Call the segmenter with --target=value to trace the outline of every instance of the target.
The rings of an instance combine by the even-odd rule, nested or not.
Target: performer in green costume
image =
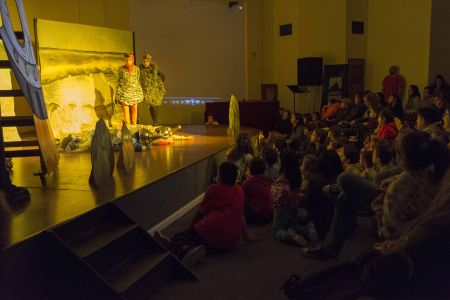
[[[158,65],[152,61],[152,56],[145,52],[142,63],[141,62],[140,66],[141,73],[140,80],[144,95],[144,100],[148,107],[153,121],[153,126],[159,124],[159,109],[163,102],[163,98],[166,94],[166,91],[164,83],[165,82],[165,78],[164,74],[160,71]]]

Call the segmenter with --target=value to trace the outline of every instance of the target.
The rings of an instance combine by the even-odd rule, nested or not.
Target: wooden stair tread
[[[11,69],[11,64],[9,60],[0,60],[0,69]]]
[[[0,97],[19,97],[24,96],[22,90],[18,89],[16,90],[0,90]]]
[[[166,258],[169,256],[169,252],[157,252],[146,249],[142,249],[135,253],[112,270],[105,275],[106,281],[119,293],[123,293],[140,279],[154,268]]]
[[[6,158],[17,157],[30,157],[39,156],[41,155],[41,151],[38,149],[24,149],[22,150],[6,150],[5,149],[4,154]]]
[[[25,141],[8,141],[4,142],[5,149],[7,147],[28,147],[39,146],[39,142],[36,140],[29,140]]]
[[[33,126],[35,125],[33,116],[2,116],[0,121],[3,128],[4,127],[24,126]]]
[[[139,226],[133,223],[127,224],[105,223],[97,226],[88,231],[83,232],[78,236],[67,241],[68,245],[81,257],[86,257],[95,252],[137,227]]]

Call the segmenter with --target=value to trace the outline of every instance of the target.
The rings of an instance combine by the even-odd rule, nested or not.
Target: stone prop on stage
[[[229,127],[227,132],[229,135],[236,136],[239,134],[240,130],[240,121],[239,108],[238,99],[233,95],[231,95],[229,110]]]
[[[124,120],[121,133],[121,145],[118,159],[117,164],[117,169],[124,169],[128,175],[130,174],[134,166],[135,160],[135,147],[134,147],[131,134],[126,125]]]
[[[92,168],[89,179],[89,184],[93,185],[97,188],[106,183],[111,179],[113,174],[114,168],[114,157],[110,134],[105,122],[102,118],[96,124],[95,132],[92,138],[91,155]]]
[[[130,125],[129,130],[131,133],[134,146],[136,152],[140,152],[149,150],[151,146],[166,145],[172,144],[174,141],[189,140],[194,140],[194,136],[178,135],[173,133],[181,130],[181,126],[173,128],[165,126],[159,126],[155,127],[150,125],[139,125],[131,126]],[[91,141],[94,134],[94,129],[77,134],[70,134],[61,141],[59,147],[62,152],[69,153],[74,153],[90,151],[91,147]],[[119,151],[122,140],[121,135],[121,130],[117,129],[108,129],[111,136],[112,146],[114,151]]]

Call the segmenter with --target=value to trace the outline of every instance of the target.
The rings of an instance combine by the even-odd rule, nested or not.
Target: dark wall
[[[450,1],[446,0],[432,0],[431,32],[430,37],[430,49],[429,72],[429,83],[433,81],[436,74],[440,74],[444,76],[449,83],[450,79],[450,61],[449,57],[450,49]]]

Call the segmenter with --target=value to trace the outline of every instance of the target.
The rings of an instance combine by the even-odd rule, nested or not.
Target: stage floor
[[[39,177],[33,176],[33,172],[37,172],[40,170],[38,158],[17,158],[13,160],[14,165],[11,177],[13,184],[20,186],[27,187],[31,194],[31,200],[16,209],[13,215],[10,230],[10,245],[17,243],[33,235],[79,215],[107,202],[122,198],[132,192],[150,185],[208,157],[212,156],[232,146],[235,141],[234,137],[226,136],[227,126],[184,125],[180,134],[196,136],[194,141],[176,141],[171,145],[151,147],[150,151],[136,153],[135,171],[131,174],[127,174],[122,170],[114,170],[114,178],[111,184],[100,188],[96,190],[89,185],[88,180],[91,169],[90,152],[71,154],[62,153],[58,172],[47,176],[47,187],[42,187]],[[252,137],[258,133],[257,129],[244,128],[240,130]],[[115,153],[116,162],[118,153]]]

